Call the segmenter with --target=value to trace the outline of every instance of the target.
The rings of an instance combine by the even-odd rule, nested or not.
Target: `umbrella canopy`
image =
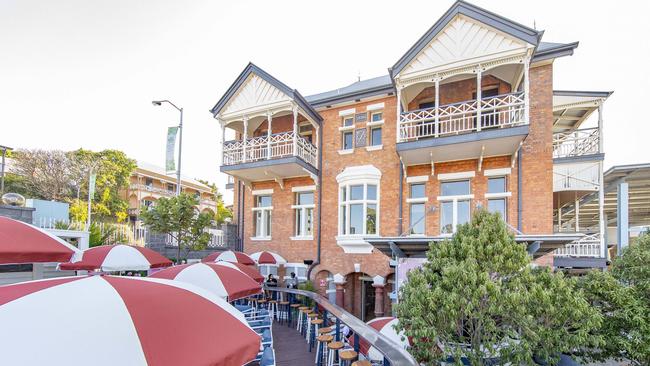
[[[165,267],[170,266],[172,262],[160,254],[148,248],[128,245],[119,244],[117,245],[108,245],[95,247],[85,250],[81,261],[74,263],[62,263],[58,268],[62,270],[100,270],[108,272],[115,271],[131,271],[147,270],[153,268]]]
[[[51,262],[59,262],[78,261],[81,257],[81,251],[63,240],[51,234],[44,230],[23,222],[4,217],[0,217],[0,264],[42,263]]]
[[[215,262],[224,261],[243,264],[246,265],[254,265],[255,261],[251,257],[244,253],[236,251],[228,250],[229,251],[217,252],[213,253],[209,255],[202,259],[202,262]]]
[[[241,271],[235,268],[231,268],[213,263],[195,263],[191,264],[180,265],[160,271],[148,277],[155,278],[160,278],[174,280],[192,284],[213,292],[227,301],[232,301],[262,292],[260,284]]]
[[[409,347],[409,341],[402,332],[398,334],[394,327],[397,323],[399,319],[392,317],[381,317],[368,321],[367,324],[392,340],[397,344],[405,348]],[[359,349],[361,353],[366,355],[371,360],[379,361],[384,359],[384,356],[375,348],[370,346],[368,342],[361,338],[359,340]],[[402,335],[406,338],[402,342]]]
[[[264,251],[252,253],[251,258],[257,262],[257,264],[261,265],[265,264],[280,265],[286,264],[287,262],[283,257],[276,253],[272,252]]]
[[[26,365],[243,365],[255,358],[260,346],[260,338],[247,324],[243,314],[217,296],[200,288],[181,282],[148,278],[101,276],[79,276],[28,282],[0,287],[0,340],[3,364]]]
[[[252,267],[238,263],[234,263],[230,262],[221,261],[215,263],[216,265],[223,266],[236,269],[244,273],[260,284],[264,282],[264,276],[261,275],[259,271]]]

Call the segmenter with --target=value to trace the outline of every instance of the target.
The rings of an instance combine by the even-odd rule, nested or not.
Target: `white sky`
[[[381,75],[454,3],[449,1],[265,1],[206,1],[118,0],[104,1],[82,0],[0,0],[0,144],[18,148],[52,148],[70,150],[81,147],[96,150],[111,148],[123,150],[131,157],[163,166],[166,127],[177,123],[177,112],[170,107],[152,107],[150,100],[167,98],[185,109],[183,175],[216,181],[224,193],[225,176],[218,173],[220,129],[208,111],[250,60],[305,96],[354,83],[359,73],[363,79]],[[474,0],[476,4],[521,23],[546,30],[543,40],[560,42],[581,41],[575,55],[555,61],[554,89],[616,90],[604,107],[606,165],[650,162],[650,125],[644,108],[650,101],[648,18],[650,1],[500,1]]]

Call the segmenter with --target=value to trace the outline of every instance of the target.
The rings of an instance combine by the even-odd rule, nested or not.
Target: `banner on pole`
[[[176,138],[178,131],[178,127],[169,127],[167,135],[166,156],[166,162],[165,166],[167,174],[175,173],[176,169],[175,164],[175,150]]]
[[[96,175],[95,173],[91,173],[89,177],[89,200],[93,200],[92,199],[95,193],[96,179]]]

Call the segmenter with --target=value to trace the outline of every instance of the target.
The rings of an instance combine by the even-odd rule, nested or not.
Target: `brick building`
[[[249,64],[211,111],[224,129],[235,130],[236,140],[223,142],[222,172],[234,177],[234,219],[246,252],[265,250],[279,253],[290,262],[278,275],[293,271],[313,281],[320,292],[333,298],[364,320],[390,312],[389,294],[395,291],[396,271],[405,258],[422,256],[428,243],[449,237],[479,206],[501,213],[519,242],[525,243],[539,264],[551,264],[554,250],[576,240],[583,240],[585,230],[597,243],[597,257],[604,257],[604,245],[600,241],[602,220],[596,227],[581,228],[578,214],[580,198],[598,191],[602,180],[601,105],[610,92],[553,91],[553,69],[557,58],[571,55],[578,44],[542,42],[543,33],[459,0],[390,68],[387,75],[354,83],[343,88],[305,97],[256,66]],[[598,111],[598,126],[585,132],[578,128],[594,111]]]

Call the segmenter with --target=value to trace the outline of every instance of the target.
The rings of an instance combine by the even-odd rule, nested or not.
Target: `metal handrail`
[[[330,302],[324,297],[314,292],[294,289],[270,287],[265,287],[266,290],[294,294],[304,296],[313,300],[330,314],[338,319],[345,324],[356,334],[367,341],[385,357],[391,365],[417,366],[418,362],[405,349],[362,321],[339,306]]]

